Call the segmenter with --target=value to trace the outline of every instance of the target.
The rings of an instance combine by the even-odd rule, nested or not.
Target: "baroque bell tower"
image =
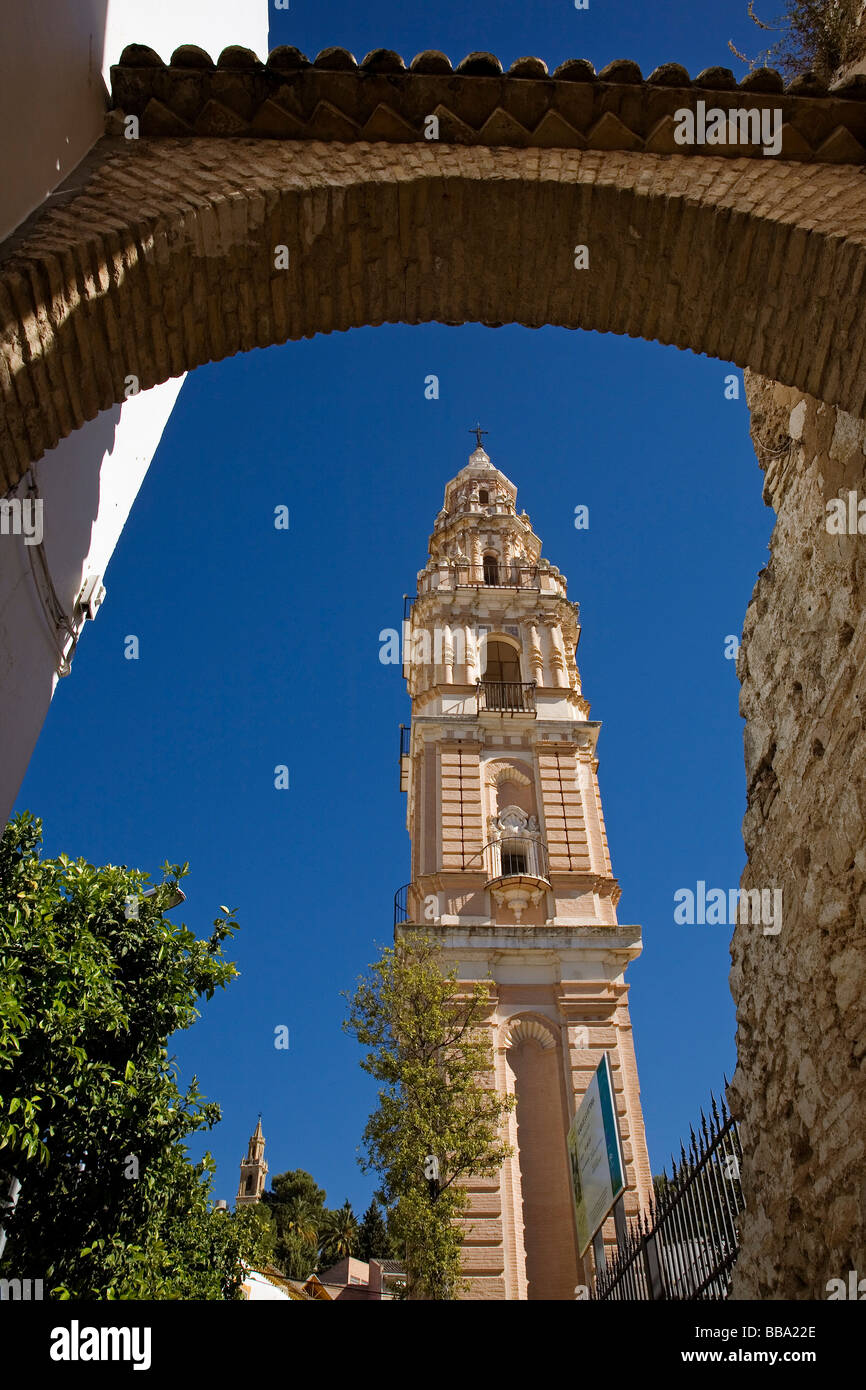
[[[412,702],[411,725],[401,731],[401,788],[408,793],[407,823],[411,841],[411,881],[397,897],[396,923],[427,926],[465,981],[487,980],[493,1002],[490,1017],[497,1089],[517,1096],[508,1124],[512,1153],[496,1179],[471,1181],[462,1260],[474,1299],[575,1299],[577,1285],[590,1285],[592,1250],[579,1257],[566,1140],[569,1125],[605,1051],[610,1062],[625,1170],[624,1213],[629,1218],[648,1206],[651,1184],[625,979],[626,966],[641,953],[641,928],[617,923],[618,882],[613,876],[600,800],[596,746],[601,724],[590,719],[575,658],[580,632],[578,606],[568,600],[564,575],[543,557],[527,513],[516,512],[516,487],[492,464],[479,435],[468,463],[448,484],[404,629],[404,672]],[[615,1241],[613,1217],[602,1229],[607,1247]]]
[[[265,1141],[262,1130],[261,1114],[259,1115],[256,1128],[249,1141],[246,1158],[241,1161],[239,1187],[235,1206],[253,1205],[259,1201],[264,1191],[268,1170],[268,1164],[264,1157]]]

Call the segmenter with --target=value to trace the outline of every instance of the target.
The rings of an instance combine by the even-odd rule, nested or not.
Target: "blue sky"
[[[675,925],[672,894],[680,887],[737,885],[744,861],[742,728],[734,663],[724,657],[725,636],[738,633],[771,530],[743,400],[725,400],[726,364],[640,341],[577,332],[431,325],[358,330],[251,353],[199,369],[189,377],[106,577],[107,598],[57,693],[18,802],[45,818],[46,850],[156,870],[164,859],[191,861],[187,903],[175,915],[203,935],[221,902],[237,908],[243,928],[231,952],[243,974],[175,1044],[180,1063],[223,1108],[224,1122],[205,1140],[219,1162],[217,1194],[233,1200],[247,1138],[261,1109],[271,1173],[304,1166],[338,1205],[346,1196],[362,1211],[375,1184],[354,1162],[374,1088],[358,1067],[358,1047],[340,1031],[344,990],[391,935],[393,893],[409,876],[404,797],[398,791],[397,726],[410,712],[399,669],[379,663],[379,630],[400,625],[403,593],[412,593],[446,481],[462,467],[473,444],[467,428],[480,416],[492,460],[512,478],[549,559],[563,570],[583,615],[579,663],[592,717],[601,720],[600,781],[614,868],[623,888],[619,920],[643,925],[644,953],[628,974],[650,1158],[656,1172],[735,1060],[727,927]],[[646,73],[659,61],[737,65],[724,45],[753,41],[743,5],[611,4],[483,7],[293,4],[274,18],[270,43],[294,42],[311,56],[333,42],[354,50],[443,48],[456,63],[468,50],[491,49],[506,63],[527,52],[547,59],[635,57]],[[439,375],[441,399],[425,401],[424,376]],[[589,505],[590,531],[574,530],[574,508]],[[290,507],[289,532],[273,529],[276,505]],[[290,790],[274,790],[275,765],[290,767]],[[124,638],[139,636],[140,660],[124,660]],[[274,1028],[290,1028],[290,1050],[274,1050]]]

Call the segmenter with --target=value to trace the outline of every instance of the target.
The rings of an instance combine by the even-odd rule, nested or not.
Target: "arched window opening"
[[[522,683],[519,648],[506,640],[486,640],[482,647],[482,672],[478,690],[479,710],[483,709],[503,712],[532,712],[534,708],[534,685]]]
[[[487,659],[483,677],[485,681],[500,684],[519,683],[521,678],[520,671],[519,652],[510,644],[497,639],[486,643],[486,655]]]
[[[496,586],[499,584],[499,564],[498,559],[495,555],[487,554],[483,558],[483,577],[485,585]]]
[[[478,499],[480,504],[488,504],[489,500],[489,494],[488,490],[484,489],[479,489]]]

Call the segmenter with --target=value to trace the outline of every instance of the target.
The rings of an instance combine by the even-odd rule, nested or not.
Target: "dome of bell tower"
[[[479,445],[470,455],[467,463],[445,487],[444,510],[450,520],[460,513],[476,513],[481,509],[497,505],[513,513],[515,508],[517,492],[516,486],[499,470],[495,467],[483,446]]]

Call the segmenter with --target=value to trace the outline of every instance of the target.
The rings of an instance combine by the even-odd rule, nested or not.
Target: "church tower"
[[[268,1166],[264,1156],[265,1141],[262,1131],[261,1115],[259,1115],[255,1132],[250,1138],[246,1158],[240,1163],[240,1182],[235,1206],[253,1205],[260,1200],[265,1188]]]
[[[640,928],[617,923],[618,882],[613,876],[600,800],[596,746],[601,724],[590,719],[575,658],[580,632],[578,606],[567,599],[565,577],[544,558],[526,512],[516,512],[516,487],[490,462],[478,432],[478,446],[446,490],[404,629],[404,672],[412,702],[411,727],[401,730],[401,789],[408,793],[407,823],[411,841],[411,881],[397,896],[395,923],[428,926],[466,981],[487,980],[493,1002],[490,1018],[497,1089],[517,1095],[508,1130],[513,1153],[496,1179],[470,1181],[470,1206],[465,1219],[464,1266],[473,1299],[575,1299],[576,1285],[591,1283],[592,1249],[579,1258],[566,1139],[569,1125],[605,1051],[610,1061],[625,1171],[624,1213],[629,1218],[648,1206],[651,1184],[625,979],[626,966],[641,953]],[[606,1246],[614,1244],[614,1219],[609,1216],[602,1231]]]

